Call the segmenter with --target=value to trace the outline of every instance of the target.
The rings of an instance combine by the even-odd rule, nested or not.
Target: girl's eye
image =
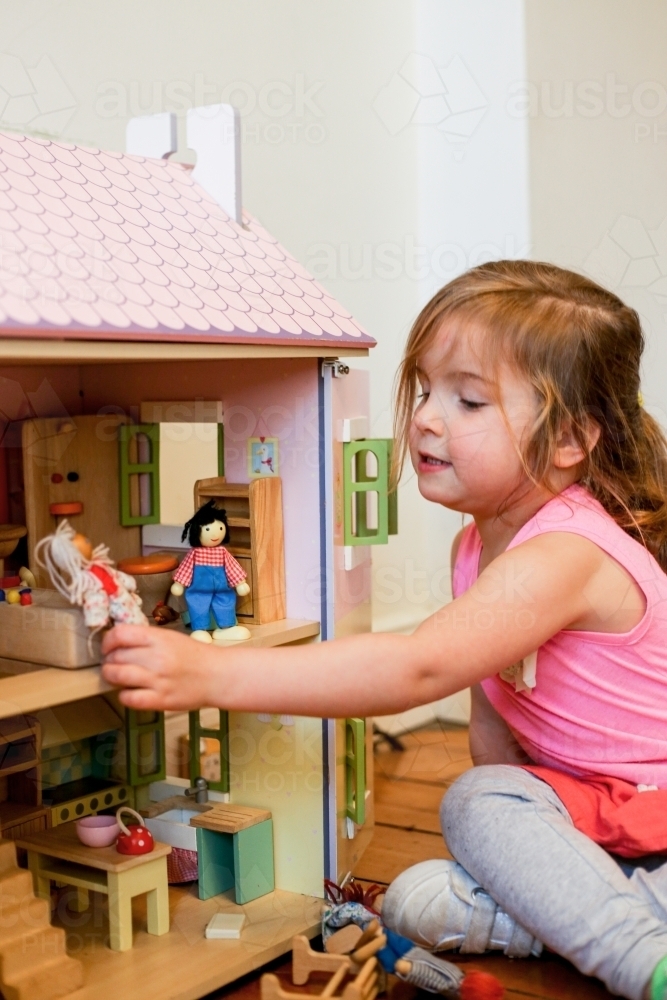
[[[461,405],[466,409],[471,410],[476,410],[481,408],[487,404],[462,398],[460,400]]]
[[[431,394],[427,391],[425,391],[417,395],[417,400],[426,400],[429,396]]]

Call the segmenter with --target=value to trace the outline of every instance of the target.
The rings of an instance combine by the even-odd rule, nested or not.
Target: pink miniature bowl
[[[79,839],[84,845],[95,847],[106,847],[114,844],[120,832],[120,828],[115,816],[99,815],[86,817],[76,822],[76,832]]]

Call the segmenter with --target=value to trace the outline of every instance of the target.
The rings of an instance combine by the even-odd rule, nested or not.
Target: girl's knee
[[[456,858],[457,847],[473,835],[477,838],[499,808],[501,798],[511,795],[526,796],[526,779],[534,781],[533,776],[519,768],[507,765],[485,765],[473,768],[462,775],[450,788],[442,801],[440,815],[443,834],[450,850]]]

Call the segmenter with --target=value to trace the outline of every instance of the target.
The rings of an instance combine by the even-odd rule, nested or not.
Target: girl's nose
[[[415,412],[413,418],[413,423],[417,429],[423,432],[429,431],[439,436],[443,435],[446,431],[446,414],[442,406],[437,399],[430,395]]]

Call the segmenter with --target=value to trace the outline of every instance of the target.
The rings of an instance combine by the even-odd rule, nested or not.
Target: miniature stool
[[[28,852],[28,865],[33,877],[35,895],[50,901],[50,881],[56,881],[75,887],[78,891],[77,905],[80,910],[87,904],[88,890],[108,894],[110,949],[123,952],[132,948],[132,897],[147,893],[147,931],[158,936],[169,932],[169,916],[167,870],[167,855],[172,851],[169,845],[156,843],[153,852],[141,855],[121,855],[114,847],[94,848],[81,844],[76,834],[75,823],[66,823],[46,831],[28,835],[15,842]]]
[[[179,558],[172,553],[162,553],[158,552],[147,555],[141,555],[120,559],[117,564],[119,570],[136,578],[137,591],[142,600],[142,607],[145,614],[150,617],[158,602],[166,600],[172,580],[172,575],[179,563]]]
[[[197,828],[197,843],[200,899],[206,899],[234,887],[236,904],[243,904],[274,890],[273,827],[270,811],[255,808],[220,803],[192,818],[189,824]]]

